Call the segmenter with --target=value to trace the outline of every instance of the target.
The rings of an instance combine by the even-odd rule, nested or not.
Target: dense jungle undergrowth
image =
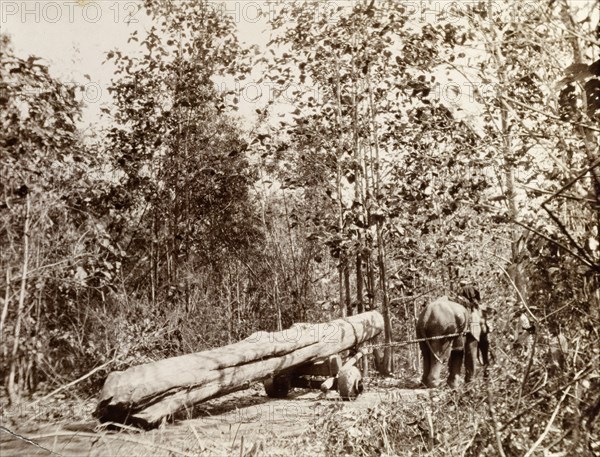
[[[103,107],[103,122],[91,131],[80,126],[83,88],[57,79],[42,56],[18,56],[8,35],[0,34],[0,353],[2,426],[18,429],[20,425],[90,419],[89,410],[109,372],[160,359],[226,345],[260,330],[280,330],[299,322],[322,322],[372,309],[380,309],[385,319],[383,378],[371,373],[391,394],[361,410],[329,406],[313,417],[302,439],[320,443],[325,455],[524,456],[590,456],[600,454],[600,78],[598,2],[592,0],[465,2],[420,14],[404,2],[373,0],[342,3],[304,1],[280,2],[264,22],[271,39],[264,49],[241,42],[234,19],[213,2],[148,0],[138,3],[150,26],[130,32],[135,51],[107,48],[105,64],[113,67],[112,105]],[[417,388],[421,362],[417,345],[393,346],[415,338],[415,321],[422,306],[442,295],[454,295],[462,282],[474,283],[492,312],[492,364],[486,376],[456,389],[432,389],[425,400],[413,402],[393,391]],[[246,100],[240,88],[268,86],[269,100]],[[238,113],[243,103],[252,104],[254,115],[243,124]]]

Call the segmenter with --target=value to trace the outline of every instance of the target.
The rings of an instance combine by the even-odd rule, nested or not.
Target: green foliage
[[[214,78],[224,74],[244,71],[244,56],[249,52],[238,45],[231,18],[219,16],[205,1],[176,3],[147,2],[148,11],[156,24],[144,38],[133,34],[131,40],[140,41],[141,55],[124,55],[118,51],[109,52],[107,57],[115,62],[117,78],[110,89],[115,99],[114,126],[108,133],[114,174],[117,178],[125,208],[132,230],[120,232],[121,242],[128,247],[129,267],[134,269],[135,287],[153,291],[148,298],[155,300],[174,288],[190,297],[189,282],[179,271],[185,263],[189,269],[210,266],[217,276],[223,273],[229,258],[244,257],[261,236],[256,227],[248,190],[255,177],[245,156],[246,144],[232,119],[224,113],[224,95],[216,91]]]
[[[315,207],[329,209],[314,218],[313,236],[327,245],[332,256],[342,264],[359,255],[366,267],[378,269],[379,265],[369,264],[378,242],[377,225],[381,224],[383,242],[387,243],[392,271],[401,271],[394,279],[395,284],[417,284],[433,276],[446,277],[448,269],[460,266],[464,276],[481,273],[487,260],[477,246],[492,242],[490,216],[486,201],[491,184],[489,177],[490,150],[478,146],[480,138],[464,120],[454,114],[456,108],[439,96],[440,83],[436,78],[440,66],[455,59],[455,49],[473,36],[471,32],[446,22],[416,25],[408,21],[404,6],[395,2],[357,2],[352,9],[340,8],[313,21],[315,4],[311,2],[295,2],[286,7],[286,12],[271,22],[276,34],[272,41],[273,57],[259,59],[268,63],[267,77],[282,87],[290,87],[296,110],[279,122],[285,133],[285,148],[272,132],[264,154],[275,161],[284,160],[292,166],[282,170],[285,179],[304,189],[306,197],[315,203]],[[473,237],[473,248],[462,246]],[[293,25],[287,26],[288,17],[294,17]]]
[[[284,17],[294,16],[293,25],[287,26],[283,15],[272,23],[278,34],[268,75],[273,82],[294,88],[296,110],[280,124],[286,131],[285,148],[273,137],[269,151],[274,160],[286,160],[293,166],[283,169],[286,179],[305,190],[306,198],[328,211],[318,217],[328,223],[313,228],[313,237],[323,242],[342,266],[356,255],[369,259],[378,236],[374,226],[382,222],[392,271],[391,284],[401,303],[412,303],[414,313],[420,302],[449,290],[461,280],[477,281],[487,302],[497,308],[503,332],[508,332],[516,310],[504,299],[512,295],[529,306],[538,323],[541,338],[547,342],[560,332],[571,343],[585,340],[587,357],[597,363],[597,352],[589,342],[597,339],[598,311],[598,148],[594,91],[596,82],[591,43],[571,28],[592,3],[551,2],[533,10],[523,1],[500,11],[487,11],[487,1],[459,8],[459,19],[444,17],[426,24],[408,22],[399,7],[385,2],[362,2],[319,21],[312,20],[313,2],[293,2]],[[507,372],[523,380],[521,388],[528,395],[552,395],[553,390],[576,379],[579,360],[552,383],[544,384],[548,359],[544,354],[533,358],[531,364],[508,365]],[[331,447],[331,454],[350,453],[375,446],[373,453],[390,452],[367,432],[354,441],[347,428],[339,427],[343,437]],[[524,411],[520,425],[502,434],[506,441],[520,441],[517,454],[532,445],[539,429],[521,441],[515,437],[532,425],[548,419],[549,411]],[[461,105],[440,94],[440,85],[469,86],[468,101]],[[411,311],[405,306],[395,327],[399,335],[410,335]],[[488,429],[477,452],[495,455],[494,434]],[[565,417],[584,417],[584,403],[579,399],[563,411]],[[500,405],[504,419],[518,406],[512,397]],[[597,387],[589,383],[584,389],[593,405]],[[573,449],[585,449],[586,443],[574,440]],[[461,112],[468,108],[479,113],[470,117]],[[362,418],[376,429],[374,417]],[[588,62],[568,66],[572,58]],[[363,194],[351,192],[360,182]],[[385,176],[378,187],[377,170]],[[321,204],[325,197],[331,200],[329,207]]]
[[[239,294],[245,288],[239,270],[256,261],[258,243],[263,239],[249,189],[256,176],[245,155],[247,146],[234,119],[225,114],[224,94],[217,93],[213,78],[245,71],[244,57],[248,52],[237,44],[232,19],[219,16],[206,2],[165,3],[148,1],[146,6],[156,25],[144,37],[130,36],[133,41],[141,40],[139,55],[128,56],[115,49],[107,54],[118,70],[111,90],[114,98],[113,125],[100,144],[83,144],[76,124],[80,111],[76,87],[67,87],[53,78],[34,56],[24,60],[13,55],[7,40],[3,40],[1,72],[2,94],[2,233],[2,282],[8,301],[2,305],[8,312],[3,330],[3,354],[17,347],[16,358],[3,358],[3,373],[14,373],[18,384],[35,388],[31,379],[57,381],[54,372],[79,374],[116,356],[122,365],[217,345],[248,334],[255,315],[242,296],[235,309],[230,295],[227,314],[222,311],[221,292],[236,287]],[[239,330],[225,324],[233,322],[231,312],[236,314]],[[190,316],[210,315],[198,324]],[[165,316],[167,308],[176,319]]]
[[[94,196],[100,192],[93,174],[95,160],[91,152],[82,145],[76,125],[80,110],[75,87],[68,87],[49,75],[48,68],[33,57],[22,59],[14,55],[7,39],[3,38],[0,59],[1,110],[0,121],[2,125],[0,140],[1,188],[2,197],[0,242],[3,246],[0,262],[2,272],[3,306],[7,314],[3,316],[3,351],[6,355],[9,348],[17,348],[15,357],[3,357],[2,369],[4,373],[15,372],[17,366],[22,368],[19,383],[34,388],[39,372],[53,372],[64,355],[58,348],[66,344],[53,337],[59,329],[70,327],[80,300],[98,296],[108,289],[119,269],[120,255],[115,251],[101,219],[85,208]]]

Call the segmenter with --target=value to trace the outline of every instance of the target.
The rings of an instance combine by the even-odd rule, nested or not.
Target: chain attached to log
[[[385,347],[393,347],[404,346],[417,343],[448,338],[451,338],[459,336],[463,336],[467,334],[467,332],[462,332],[460,333],[455,333],[424,338],[421,338],[400,342],[384,343],[364,346],[362,349],[371,349]]]

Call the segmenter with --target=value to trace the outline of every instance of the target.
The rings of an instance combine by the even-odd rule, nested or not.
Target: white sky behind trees
[[[143,37],[153,24],[141,8],[142,0],[0,0],[0,31],[9,35],[18,56],[26,58],[30,55],[40,56],[49,67],[52,75],[65,82],[85,86],[82,128],[90,127],[90,132],[97,132],[98,124],[106,126],[111,120],[101,116],[100,108],[111,104],[111,98],[107,90],[114,75],[113,62],[104,63],[108,51],[118,49],[126,54],[136,54],[140,43],[127,41],[133,31],[138,30],[138,36]],[[478,81],[476,64],[483,51],[483,45],[482,50],[466,49],[462,72],[442,65],[435,72],[438,85],[437,97],[441,97],[456,119],[461,119],[483,137],[483,107],[472,95],[473,81]],[[270,38],[268,16],[273,14],[279,0],[213,0],[211,4],[233,17],[238,29],[238,37],[243,44],[259,46],[263,51]],[[261,68],[255,68],[252,76],[243,82],[249,86],[238,95],[240,120],[249,130],[256,121],[256,109],[264,106],[271,91],[271,85],[252,83],[261,77]],[[416,27],[439,20],[439,14],[449,10],[452,0],[397,0],[402,2]],[[591,19],[585,28],[598,22],[598,11],[590,7],[595,0],[567,0],[576,6],[577,21],[585,21],[586,16]],[[340,5],[350,8],[357,0],[322,0],[318,7],[331,12]],[[496,12],[508,12],[511,7],[511,0],[492,0]],[[295,108],[283,100],[274,107],[280,113],[291,113]],[[536,161],[544,162],[549,160],[543,148],[530,152]],[[226,79],[219,83],[222,89],[238,89],[232,79]],[[531,0],[532,7],[545,0]],[[573,62],[564,61],[565,67]],[[255,98],[258,93],[262,93],[262,97]],[[282,119],[274,116],[274,122]]]
[[[114,72],[113,63],[104,63],[106,54],[109,50],[117,48],[125,53],[134,52],[139,48],[139,43],[126,41],[135,29],[140,30],[140,36],[153,25],[143,9],[138,11],[139,0],[65,0],[19,1],[3,0],[0,4],[0,31],[9,36],[18,56],[26,58],[30,55],[41,57],[43,63],[48,64],[52,75],[64,81],[86,86],[83,125],[98,123],[100,116],[100,107],[112,101],[107,90]],[[242,0],[226,2],[225,13],[233,16],[238,26],[238,36],[243,42],[264,47],[269,39],[266,20],[266,15],[271,7],[267,2]],[[241,99],[239,115],[248,117],[255,111],[252,103]],[[215,8],[221,7],[222,2],[214,1]]]
[[[136,28],[141,36],[152,26],[143,9],[137,9],[142,4],[142,0],[1,0],[0,5],[0,32],[8,34],[18,55],[25,58],[31,55],[39,56],[49,65],[51,73],[63,81],[85,86],[83,120],[84,126],[98,123],[100,119],[100,108],[111,101],[107,90],[114,72],[112,63],[103,63],[107,52],[115,47],[125,53],[135,53],[139,46],[136,42],[126,43],[130,35]],[[232,16],[237,25],[239,40],[249,45],[257,45],[264,49],[270,37],[267,20],[277,7],[277,0],[238,0],[218,1],[210,2],[217,8]],[[402,1],[416,25],[438,20],[437,14],[445,11],[454,3],[450,0],[398,1]],[[454,115],[470,123],[475,131],[481,132],[477,122],[481,109],[469,94],[446,94],[442,85],[442,96],[449,105],[455,104]],[[268,86],[253,84],[249,78],[250,87],[239,95],[240,102],[238,114],[251,124],[255,116],[255,109],[264,105],[270,90]],[[463,75],[440,68],[436,75],[437,81],[443,83],[453,81],[455,89],[470,85]],[[340,5],[350,8],[357,0],[324,0],[319,4],[323,11],[332,11]],[[494,0],[496,11],[503,11],[510,7],[511,2],[506,0]],[[570,0],[580,6],[589,5],[591,0]],[[232,81],[224,81],[226,89],[237,89]],[[262,92],[263,98],[253,99],[258,92]],[[589,14],[590,9],[581,8],[584,15]],[[541,0],[532,0],[532,6]]]

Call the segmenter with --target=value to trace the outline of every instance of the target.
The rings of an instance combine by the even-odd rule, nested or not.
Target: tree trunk
[[[373,338],[384,329],[383,317],[376,310],[344,319],[340,319],[324,324],[298,324],[282,332],[258,332],[239,342],[220,348],[163,360],[156,362],[132,367],[125,371],[111,373],[106,380],[95,415],[102,421],[130,422],[147,427],[155,425],[164,417],[204,400],[236,390],[252,382],[258,381],[304,364],[339,353]]]
[[[387,374],[393,373],[394,369],[392,339],[392,330],[389,309],[389,300],[387,286],[387,281],[385,243],[383,236],[383,223],[381,219],[382,215],[380,213],[376,222],[377,238],[378,264],[380,275],[380,285],[382,293],[382,312],[385,324],[384,340],[386,344],[384,354],[384,369]],[[373,142],[375,154],[374,172],[374,187],[377,204],[380,204],[381,192],[380,193],[381,181],[380,167],[381,163],[379,151],[378,132],[376,118],[377,115],[375,107],[369,69],[366,74],[370,112],[370,119],[372,127]]]
[[[339,211],[338,218],[338,233],[342,238],[344,235],[344,206],[342,198],[342,188],[341,181],[343,173],[342,166],[342,161],[344,152],[343,147],[343,119],[341,99],[341,85],[339,68],[339,64],[336,59],[336,83],[335,90],[337,113],[337,117],[339,132],[336,162],[336,189],[339,203],[338,207]],[[339,262],[339,305],[341,309],[341,314],[344,318],[347,312],[347,308],[344,303],[344,274],[346,270],[347,257],[344,253],[340,251]]]
[[[19,399],[19,392],[15,385],[15,380],[18,362],[18,356],[20,332],[27,289],[27,282],[29,259],[30,214],[31,204],[29,192],[26,196],[26,207],[23,238],[23,260],[21,282],[14,334],[14,339],[9,376],[7,386],[7,391],[11,404],[16,405]]]
[[[361,253],[358,253],[356,257],[356,279],[357,283],[356,286],[357,308],[357,313],[361,313],[364,312],[363,295],[363,285],[364,280],[363,276],[362,263]]]
[[[8,267],[6,271],[6,285],[4,302],[2,312],[0,319],[0,336],[4,341],[3,336],[4,324],[8,313],[10,297],[11,293],[10,292],[10,283],[11,279],[10,274],[10,267]]]
[[[383,364],[384,374],[390,375],[394,372],[393,353],[393,348],[391,344],[393,340],[392,336],[391,319],[389,309],[389,299],[387,291],[387,276],[385,260],[385,247],[382,232],[381,224],[377,223],[378,245],[378,261],[380,272],[380,284],[382,292],[382,312],[384,320],[384,341],[386,345],[384,352],[384,359]]]
[[[350,273],[349,262],[345,262],[344,269],[344,277],[345,299],[346,315],[349,316],[353,315],[352,308],[352,301],[350,283]]]
[[[501,102],[500,111],[501,119],[500,132],[502,139],[502,157],[504,165],[505,181],[509,215],[511,222],[511,260],[515,274],[514,282],[517,290],[515,292],[517,302],[521,302],[521,299],[526,300],[526,294],[524,280],[521,271],[518,244],[521,233],[521,229],[516,223],[518,216],[518,207],[516,197],[514,178],[515,159],[515,155],[511,150],[511,135],[508,114],[508,108],[503,100]],[[506,60],[502,52],[500,47],[503,43],[494,41],[490,50],[496,60],[499,83],[504,87],[508,84],[505,72]],[[488,8],[492,8],[492,1],[488,0]]]
[[[507,163],[506,179],[507,197],[509,205],[509,212],[511,223],[511,259],[512,263],[510,270],[513,275],[513,280],[516,287],[517,303],[521,302],[521,298],[527,302],[527,290],[521,265],[518,244],[521,232],[520,228],[516,223],[518,216],[518,211],[514,181],[514,168],[512,164]],[[502,116],[503,122],[502,124],[504,127],[505,115]]]

